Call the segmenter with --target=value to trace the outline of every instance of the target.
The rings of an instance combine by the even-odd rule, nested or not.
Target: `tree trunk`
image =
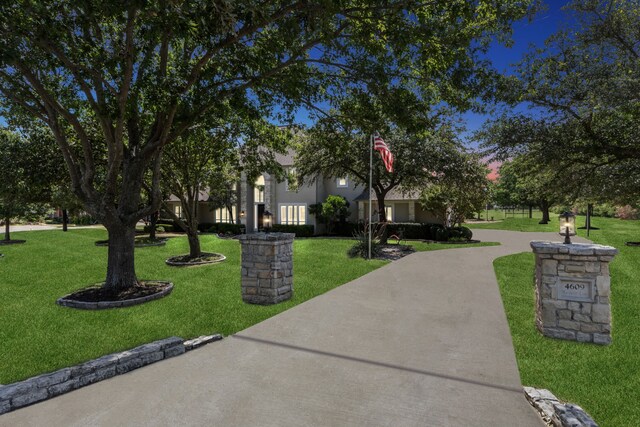
[[[152,241],[156,239],[156,229],[158,217],[158,211],[157,211],[150,215],[150,230],[149,237]]]
[[[585,226],[584,228],[590,229],[594,228],[591,226],[591,218],[593,214],[593,204],[588,204],[587,207],[587,213],[585,222]]]
[[[388,235],[387,230],[386,224],[387,220],[386,218],[384,198],[385,194],[380,194],[376,192],[377,201],[378,205],[378,218],[379,226],[382,227],[380,235],[380,244],[387,244]]]
[[[7,217],[5,219],[5,234],[4,239],[5,241],[9,241],[10,239],[10,219],[11,218]]]
[[[227,205],[227,208],[229,216],[229,223],[233,224],[234,223],[235,223],[233,215],[233,212],[232,205]]]
[[[68,215],[68,211],[65,209],[63,209],[62,211],[63,229],[62,227],[63,232],[69,231],[68,230],[68,222],[69,220]]]
[[[529,205],[529,219],[532,219],[532,214],[533,206],[531,205]]]
[[[197,232],[197,228],[188,227],[187,233],[189,245],[190,255],[189,253],[190,258],[195,258],[201,256],[201,247],[200,245],[199,236]]]
[[[548,201],[545,199],[540,202],[540,208],[542,212],[542,218],[539,224],[546,224],[550,221],[549,206],[550,208]]]
[[[104,287],[115,292],[129,288],[138,284],[138,282],[135,271],[134,252],[135,244],[135,224],[124,224],[119,221],[115,221],[104,225],[107,227],[109,238],[107,275]]]

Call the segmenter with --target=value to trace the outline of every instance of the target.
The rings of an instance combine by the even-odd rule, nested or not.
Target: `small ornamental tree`
[[[489,200],[489,188],[491,184],[487,177],[489,170],[485,164],[476,155],[460,152],[458,154],[449,158],[450,162],[445,171],[439,175],[434,183],[428,186],[421,192],[420,201],[423,208],[436,214],[446,227],[452,227],[457,224],[461,225],[467,216],[482,209]]]
[[[332,233],[333,224],[339,221],[343,221],[345,217],[349,215],[349,203],[343,196],[335,195],[329,195],[325,201],[321,205],[321,215],[326,221],[329,229],[328,232]]]

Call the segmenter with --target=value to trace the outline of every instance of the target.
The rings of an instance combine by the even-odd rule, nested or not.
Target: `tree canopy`
[[[472,104],[465,88],[480,87],[475,58],[490,45],[493,35],[508,36],[511,22],[527,12],[530,1],[455,0],[450,2],[407,0],[292,1],[220,0],[97,2],[90,0],[14,0],[0,4],[0,89],[3,111],[14,127],[37,119],[49,126],[65,159],[74,192],[84,202],[86,210],[104,223],[110,234],[106,288],[121,289],[136,285],[133,255],[134,226],[139,219],[156,211],[162,199],[159,183],[163,148],[206,117],[220,114],[220,106],[228,104],[241,115],[279,116],[285,120],[300,103],[312,104],[349,87],[366,88],[367,82],[384,74],[387,78],[374,83],[383,86],[410,87],[413,96],[438,102],[447,101],[464,107]],[[150,203],[140,203],[144,176],[152,174]],[[101,163],[105,174],[96,173]]]

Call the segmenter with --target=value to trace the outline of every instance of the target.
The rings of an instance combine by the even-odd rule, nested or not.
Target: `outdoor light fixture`
[[[269,211],[265,210],[263,214],[263,226],[264,230],[268,233],[270,230],[272,225],[272,221],[273,215]]]
[[[245,211],[243,210],[241,210],[240,214],[240,218],[244,218],[245,216]]]
[[[564,212],[559,216],[560,230],[559,234],[565,236],[564,244],[571,244],[570,236],[576,236],[575,215],[570,212]]]

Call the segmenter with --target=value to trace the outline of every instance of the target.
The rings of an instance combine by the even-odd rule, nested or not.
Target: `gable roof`
[[[385,201],[401,201],[418,200],[421,192],[413,191],[403,192],[402,189],[396,187],[388,192],[385,197]],[[366,188],[359,196],[354,199],[356,201],[369,201],[369,194]],[[371,199],[376,201],[376,196],[374,191],[372,189],[371,194]]]

